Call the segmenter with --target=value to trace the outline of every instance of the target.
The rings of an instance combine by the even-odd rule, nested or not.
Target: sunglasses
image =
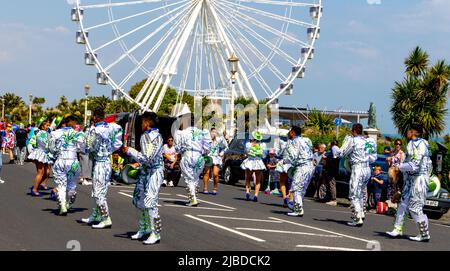
[[[401,146],[403,144],[395,143],[397,144],[393,144],[396,146]]]

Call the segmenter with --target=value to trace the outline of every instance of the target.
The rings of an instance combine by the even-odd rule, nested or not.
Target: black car
[[[224,153],[222,169],[221,170],[221,176],[225,184],[234,184],[241,180],[245,180],[245,171],[241,169],[241,163],[247,158],[245,148],[246,143],[250,141],[250,135],[247,133],[243,133],[237,135],[229,144],[228,150]],[[274,146],[274,139],[279,136],[282,140],[286,141],[286,137],[275,135],[271,135],[263,132],[263,140],[260,141],[266,145],[266,156],[268,151],[268,150]],[[261,183],[261,190],[265,189],[267,185],[268,175],[268,170],[264,170],[264,179]]]

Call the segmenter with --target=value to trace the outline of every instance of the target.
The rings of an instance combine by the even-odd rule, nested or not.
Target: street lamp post
[[[230,135],[234,135],[234,106],[235,92],[236,74],[238,70],[238,62],[239,60],[233,52],[231,56],[228,60],[230,67],[230,71],[231,76],[230,78],[231,86],[231,90],[230,111]]]
[[[88,98],[90,87],[90,85],[86,84],[84,85],[85,101],[85,118],[84,122],[86,126],[88,125],[87,122],[87,110],[88,102]]]
[[[28,95],[29,99],[29,122],[30,126],[32,122],[31,118],[32,116],[32,102],[33,96],[31,92],[30,91]]]

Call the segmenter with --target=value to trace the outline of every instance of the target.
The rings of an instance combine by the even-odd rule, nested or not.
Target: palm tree
[[[406,74],[409,76],[419,77],[419,76],[423,75],[428,66],[429,61],[429,57],[428,54],[419,47],[416,47],[405,60],[404,65],[405,63],[406,69]]]
[[[325,114],[324,112],[320,112],[316,109],[314,107],[309,114],[307,123],[306,124],[307,127],[313,127],[319,131],[321,135],[325,135],[330,133],[333,130],[334,124],[333,118],[329,115]]]
[[[444,60],[440,60],[432,67],[428,67],[428,54],[417,46],[405,61],[406,69],[406,77],[403,82],[395,82],[392,94],[393,103],[390,110],[392,114],[392,118],[398,130],[401,134],[406,135],[407,130],[414,124],[420,124],[423,129],[422,133],[424,138],[438,135],[445,130],[445,116],[447,113],[446,105],[447,101],[447,94],[449,86],[448,82],[450,75],[450,70]]]

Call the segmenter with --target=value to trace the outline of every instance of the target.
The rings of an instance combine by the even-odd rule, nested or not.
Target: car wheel
[[[424,213],[427,213],[425,214],[429,217],[428,218],[432,219],[439,220],[444,214],[440,212],[430,212],[425,210]]]
[[[320,201],[325,201],[327,196],[327,188],[325,184],[321,184],[319,187],[318,192],[318,197]]]
[[[224,172],[224,177],[223,177],[225,185],[226,184],[234,184],[235,182],[233,178],[233,174],[232,173],[231,168],[230,166],[226,166]]]

